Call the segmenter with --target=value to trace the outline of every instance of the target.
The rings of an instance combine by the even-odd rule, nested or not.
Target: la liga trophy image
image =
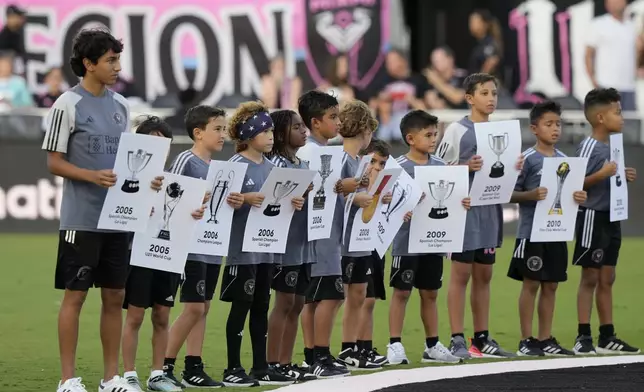
[[[383,190],[386,186],[392,176],[390,175],[384,175],[376,191],[372,197],[372,201],[370,205],[363,209],[362,216],[362,220],[365,224],[370,222],[374,215],[380,198]]]
[[[179,183],[175,182],[169,184],[166,188],[164,199],[163,214],[163,222],[162,227],[157,237],[156,238],[170,241],[170,233],[169,222],[174,211],[179,202],[183,195],[184,191]]]
[[[507,132],[501,135],[488,135],[489,146],[494,153],[497,157],[497,161],[492,165],[489,177],[492,178],[499,178],[504,176],[504,166],[501,160],[501,156],[508,146],[509,142],[509,135]]]
[[[209,203],[209,210],[210,216],[206,223],[214,222],[214,224],[218,224],[219,222],[216,218],[219,211],[230,190],[230,186],[234,178],[234,173],[232,170],[228,172],[227,179],[222,179],[223,175],[223,170],[219,170],[215,177],[214,183],[214,187],[211,193],[211,197]]]
[[[454,190],[455,182],[449,182],[445,180],[439,180],[438,183],[434,182],[429,182],[429,187],[430,193],[432,197],[437,203],[430,211],[428,216],[433,219],[446,219],[449,215],[448,210],[444,203],[450,197]]]
[[[563,215],[563,211],[561,203],[561,194],[564,182],[570,172],[570,165],[566,162],[562,162],[558,167],[556,171],[557,179],[557,191],[554,202],[547,215]]]
[[[333,171],[330,167],[331,163],[332,155],[324,154],[320,156],[321,164],[320,170],[318,172],[322,178],[321,184],[315,195],[313,199],[313,210],[321,210],[325,208],[326,198],[324,186],[326,180],[330,175]]]
[[[127,165],[131,174],[130,178],[126,178],[121,188],[122,191],[126,193],[135,193],[139,191],[139,181],[136,176],[148,165],[153,155],[141,149],[136,150],[138,151],[127,151]]]
[[[386,221],[389,222],[389,219],[392,214],[401,208],[409,196],[411,192],[411,185],[408,184],[404,189],[400,186],[399,182],[396,182],[392,190],[392,201],[383,209],[382,213],[385,217]]]
[[[621,150],[617,148],[616,148],[613,150],[614,160],[616,162],[618,166],[619,164],[621,154]],[[618,171],[616,174],[616,185],[617,187],[621,187],[622,183],[622,179]]]
[[[289,180],[284,183],[280,181],[276,183],[273,192],[273,201],[269,203],[263,212],[265,216],[273,217],[279,215],[281,211],[281,200],[289,195],[296,189],[299,184]]]

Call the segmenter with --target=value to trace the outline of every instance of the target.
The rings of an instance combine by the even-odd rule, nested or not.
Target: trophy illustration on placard
[[[321,184],[315,195],[313,199],[313,210],[320,210],[324,209],[326,201],[326,196],[324,187],[326,180],[330,175],[333,171],[330,166],[331,166],[331,160],[333,156],[328,154],[324,154],[320,156],[321,164],[320,170],[318,172],[321,177]]]
[[[153,154],[149,153],[139,148],[137,151],[127,151],[127,165],[131,174],[130,178],[126,178],[121,188],[122,191],[126,193],[135,193],[139,191],[139,181],[136,176],[147,166],[150,161]]]
[[[179,183],[173,182],[166,187],[166,191],[164,197],[163,216],[163,220],[162,227],[157,237],[159,239],[170,240],[170,233],[169,222],[174,211],[179,202],[183,195],[184,191]]]
[[[443,219],[449,216],[447,208],[444,203],[450,197],[454,190],[455,182],[449,182],[445,180],[439,180],[438,184],[435,182],[429,182],[429,187],[430,193],[432,197],[438,204],[431,208],[429,215],[430,218],[435,219]]]
[[[386,186],[392,176],[390,175],[384,175],[376,191],[372,197],[372,201],[370,205],[363,209],[362,216],[362,220],[365,224],[370,222],[374,215],[381,196],[383,190]]]
[[[621,151],[618,147],[613,149],[614,161],[617,165],[617,169],[619,169],[620,155],[621,157]],[[619,187],[622,185],[622,180],[618,170],[616,176],[616,186]]]
[[[228,172],[227,179],[223,180],[223,170],[219,170],[215,176],[214,185],[209,203],[210,217],[207,221],[207,223],[214,222],[214,224],[218,224],[219,222],[216,218],[218,213],[228,194],[235,174],[232,170]]]
[[[509,135],[507,132],[501,135],[488,135],[489,145],[492,150],[497,156],[497,161],[492,165],[489,177],[494,178],[499,178],[504,176],[504,166],[501,160],[501,156],[508,146],[509,142]]]
[[[404,190],[397,181],[394,185],[392,192],[392,201],[383,209],[382,213],[385,217],[386,221],[388,222],[391,215],[402,207],[407,199],[411,193],[412,189],[411,185],[407,184]]]
[[[273,201],[269,203],[263,212],[265,216],[273,217],[279,215],[281,211],[281,200],[289,195],[296,189],[299,184],[289,180],[284,183],[280,181],[276,183],[273,192]]]
[[[556,171],[557,179],[557,191],[554,202],[547,215],[563,215],[563,211],[561,203],[561,194],[564,182],[571,170],[569,164],[566,162],[562,162],[558,167]]]

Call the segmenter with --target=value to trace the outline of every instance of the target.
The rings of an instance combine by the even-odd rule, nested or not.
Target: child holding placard
[[[555,295],[559,282],[567,281],[567,269],[568,255],[567,242],[530,242],[535,209],[537,202],[546,198],[549,189],[540,186],[544,157],[566,157],[563,153],[555,148],[561,133],[561,106],[552,100],[534,105],[530,112],[531,129],[537,139],[535,146],[524,151],[525,163],[516,184],[511,201],[519,204],[519,221],[515,247],[508,273],[509,277],[523,282],[519,302],[519,313],[522,335],[517,356],[574,355],[574,352],[562,347],[552,335],[552,327],[555,305]],[[534,338],[532,333],[533,317],[537,292],[539,292],[539,327],[538,338]],[[572,196],[577,203],[583,203],[586,199],[586,191],[576,191]]]

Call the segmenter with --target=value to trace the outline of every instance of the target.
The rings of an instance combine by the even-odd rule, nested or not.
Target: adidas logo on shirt
[[[245,185],[247,186],[251,186],[255,185],[254,181],[250,178],[249,178]]]

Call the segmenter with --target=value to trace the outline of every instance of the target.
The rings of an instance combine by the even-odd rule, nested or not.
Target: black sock
[[[328,355],[329,352],[330,354],[330,349],[329,347],[315,346],[313,350],[314,352],[315,361],[319,360],[319,359]]]
[[[401,337],[390,337],[390,344],[399,343],[401,343]]]
[[[185,356],[185,369],[191,369],[196,365],[202,363],[202,358],[199,356]]]
[[[250,309],[249,318],[249,326],[252,345],[253,361],[253,369],[260,370],[265,369],[269,366],[266,361],[266,352],[268,321],[269,302],[259,301],[253,303]]]
[[[600,335],[600,339],[604,339],[609,338],[615,335],[614,326],[613,324],[608,324],[604,325],[600,325],[599,329]]]
[[[591,336],[591,328],[590,324],[578,324],[578,337],[583,335],[587,336]]]
[[[341,351],[345,351],[347,349],[351,349],[355,351],[356,347],[356,342],[342,342],[342,346]]]
[[[250,308],[250,303],[238,301],[232,302],[226,326],[227,355],[228,361],[228,369],[231,370],[238,367],[241,367],[240,350],[241,352],[242,335],[247,315]]]
[[[176,358],[167,358],[167,356],[164,360],[164,365],[170,365],[174,366],[176,361]]]
[[[439,338],[437,337],[427,337],[426,340],[426,346],[427,348],[431,348],[435,346],[439,342]]]
[[[464,333],[455,333],[451,335],[453,337],[451,338],[460,337],[464,339]]]
[[[314,348],[304,348],[304,355],[306,363],[310,366],[312,366],[315,360]]]
[[[358,351],[360,351],[364,350],[368,351],[372,350],[373,347],[372,342],[371,340],[367,341],[359,340],[357,342]]]
[[[483,344],[483,343],[487,342],[487,340],[489,335],[489,331],[487,330],[483,330],[485,331],[479,331],[474,333],[474,338],[473,340],[479,344]]]

